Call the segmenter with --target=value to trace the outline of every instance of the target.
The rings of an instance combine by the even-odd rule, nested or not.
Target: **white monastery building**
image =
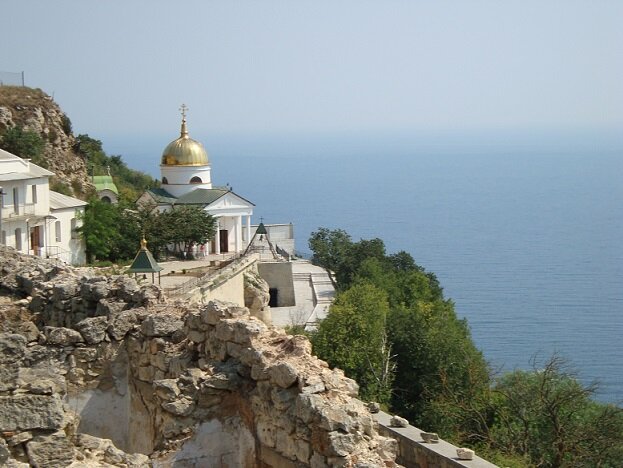
[[[186,107],[182,105],[182,119],[180,137],[167,145],[162,154],[160,168],[162,184],[160,188],[150,189],[139,198],[138,203],[154,203],[160,211],[173,210],[176,206],[187,205],[200,206],[216,219],[217,225],[216,235],[210,244],[204,247],[206,253],[237,253],[245,250],[251,237],[251,217],[253,213],[254,204],[225,187],[212,187],[211,166],[206,150],[201,143],[190,138],[187,128],[185,114]]]
[[[58,259],[75,265],[84,264],[86,260],[84,243],[75,230],[81,224],[80,219],[87,202],[49,190],[49,179],[53,173],[0,148],[0,243],[24,253]]]

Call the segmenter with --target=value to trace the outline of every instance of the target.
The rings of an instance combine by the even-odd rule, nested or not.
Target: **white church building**
[[[84,264],[86,260],[84,243],[75,230],[81,223],[80,218],[87,203],[78,199],[49,190],[49,178],[55,174],[43,168],[4,150],[0,149],[0,244],[14,248],[22,253],[57,259],[76,265]]]
[[[251,237],[251,217],[253,213],[254,204],[226,187],[212,187],[211,166],[206,150],[201,143],[190,138],[187,128],[185,114],[186,107],[182,105],[182,119],[180,137],[168,144],[162,154],[160,167],[162,187],[147,190],[139,199],[138,203],[154,203],[160,211],[173,210],[176,206],[191,205],[203,207],[208,213],[216,218],[217,227],[215,237],[209,245],[205,246],[205,253],[238,253],[245,250]]]

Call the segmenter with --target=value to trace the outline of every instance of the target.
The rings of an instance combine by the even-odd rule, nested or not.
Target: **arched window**
[[[162,184],[168,184],[168,181],[166,177],[163,177],[162,180]]]
[[[113,203],[112,202],[111,198],[107,196],[103,196],[101,199],[102,202],[109,204]]]
[[[191,184],[201,184],[202,182],[201,178],[197,176],[194,176],[190,181]]]

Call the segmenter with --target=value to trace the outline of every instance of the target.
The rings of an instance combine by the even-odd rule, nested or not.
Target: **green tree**
[[[22,158],[30,159],[36,164],[45,167],[45,162],[42,157],[43,150],[45,145],[44,141],[38,133],[26,130],[20,126],[16,126],[6,130],[0,139],[0,147],[5,150]]]
[[[77,230],[85,241],[86,247],[87,261],[92,262],[98,259],[108,259],[116,244],[121,239],[118,227],[120,223],[119,211],[117,207],[94,198],[89,201],[82,219],[82,225]]]
[[[85,158],[92,174],[95,175],[106,175],[109,170],[112,177],[113,177],[118,188],[121,201],[128,203],[134,203],[142,192],[148,188],[153,187],[158,185],[156,181],[150,176],[142,172],[130,169],[119,155],[107,156],[103,148],[101,141],[93,138],[86,134],[81,134],[76,137],[74,146],[74,150]]]
[[[148,242],[148,248],[157,260],[166,250],[167,245],[172,242],[174,228],[176,226],[169,223],[169,218],[166,213],[162,213],[155,209],[155,204],[141,204],[137,205],[129,204],[124,205],[120,203],[121,209],[121,222],[119,228],[122,241],[117,244],[119,258],[131,258],[135,255],[143,234]]]
[[[339,294],[330,309],[327,317],[321,322],[317,331],[312,338],[314,350],[318,356],[325,360],[333,367],[339,367],[350,377],[356,380],[360,386],[360,396],[365,400],[374,400],[385,404],[389,403],[393,377],[393,366],[390,358],[391,354],[385,331],[385,324],[389,308],[387,297],[383,291],[370,284],[359,284]]]
[[[167,243],[174,244],[177,252],[185,252],[187,256],[190,254],[193,245],[205,243],[212,239],[216,232],[216,220],[200,206],[180,206],[171,211],[164,213],[164,223],[175,228],[171,230],[170,237]]]
[[[614,405],[597,403],[591,399],[597,388],[596,384],[583,385],[562,357],[555,355],[541,365],[534,359],[532,371],[516,371],[504,375],[496,381],[493,390],[496,412],[495,423],[491,429],[489,444],[501,452],[525,456],[538,467],[556,468],[563,467],[619,467],[623,458],[623,409]]]
[[[351,247],[352,243],[350,235],[341,229],[334,230],[330,230],[326,228],[320,228],[311,234],[308,244],[313,253],[312,260],[313,263],[324,268],[330,272],[337,272],[345,258],[347,258],[347,250]],[[333,282],[333,277],[330,273],[330,277]]]

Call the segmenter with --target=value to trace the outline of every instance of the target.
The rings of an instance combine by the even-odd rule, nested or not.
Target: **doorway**
[[[221,253],[225,253],[229,252],[228,248],[229,244],[228,237],[228,230],[221,230],[219,231],[220,243],[220,251]]]
[[[41,236],[42,231],[40,226],[33,226],[30,231],[30,247],[33,251],[34,254],[40,256],[41,254],[42,241]]]

